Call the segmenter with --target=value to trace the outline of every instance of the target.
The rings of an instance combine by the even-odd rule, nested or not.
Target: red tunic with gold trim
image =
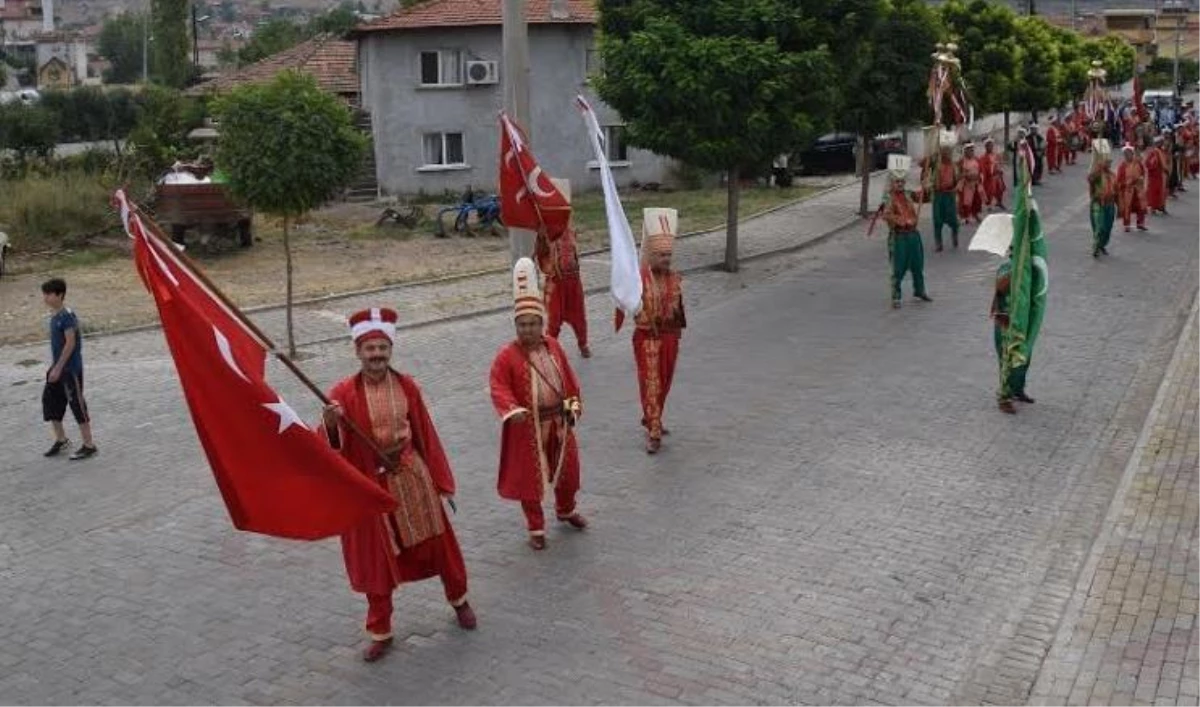
[[[1132,214],[1142,215],[1146,212],[1145,181],[1145,169],[1140,159],[1136,157],[1131,161],[1121,160],[1116,173],[1119,215],[1128,222],[1128,218]]]
[[[1144,159],[1147,180],[1145,193],[1148,208],[1152,210],[1162,210],[1166,208],[1168,175],[1170,168],[1170,161],[1162,148],[1152,147],[1146,151]]]
[[[555,240],[540,235],[537,241],[537,260],[539,268],[546,277],[544,294],[547,311],[546,333],[557,339],[563,323],[570,325],[575,333],[578,344],[582,348],[587,346],[586,300],[582,283],[575,230],[569,227]]]
[[[983,183],[983,176],[981,160],[973,157],[963,157],[959,162],[958,168],[960,177],[958,192],[958,206],[959,216],[963,218],[974,218],[978,220],[983,204],[986,199]]]
[[[642,422],[652,439],[661,439],[663,413],[675,370],[682,330],[687,326],[682,295],[682,275],[676,271],[656,272],[644,265],[641,271],[643,287],[642,307],[635,320],[636,325],[633,342],[643,414]]]
[[[499,350],[491,368],[489,382],[493,404],[503,423],[497,488],[501,498],[522,501],[541,501],[549,489],[556,488],[563,494],[573,493],[580,488],[580,464],[574,430],[563,414],[563,401],[580,400],[580,384],[558,340],[543,336],[543,346],[529,353],[515,340]],[[529,413],[522,422],[512,418],[522,411]]]
[[[342,406],[345,416],[366,433],[371,434],[377,445],[395,461],[396,472],[380,475],[381,462],[367,444],[343,425],[337,435],[342,455],[365,475],[389,490],[400,504],[395,512],[366,521],[341,536],[344,560],[352,590],[368,594],[389,594],[400,584],[441,575],[452,575],[464,596],[466,592],[466,572],[462,555],[439,494],[454,495],[456,485],[447,458],[416,383],[408,376],[389,370],[389,378],[383,384],[368,384],[360,373],[335,384],[328,397]]]

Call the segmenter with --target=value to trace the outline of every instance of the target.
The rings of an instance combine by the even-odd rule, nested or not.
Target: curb
[[[511,272],[508,267],[497,267],[420,280],[336,293],[293,301],[293,307],[314,305],[389,291],[401,291],[446,284],[482,277]],[[827,195],[841,189],[856,186],[860,181],[856,178],[816,191],[801,197],[746,215],[738,220],[739,226],[756,219],[797,205],[806,201]],[[89,340],[142,332],[162,328],[158,321],[122,328],[85,332]],[[399,328],[406,329],[482,315],[508,308],[501,307],[495,310],[476,310],[411,324]],[[286,303],[274,303],[241,308],[244,313],[251,314],[277,310],[286,308]],[[727,225],[723,224],[706,229],[679,234],[678,239],[682,240],[708,235],[725,229]],[[603,247],[579,253],[581,259],[610,252],[611,248]],[[744,257],[742,260],[750,260],[774,254],[776,250]],[[328,342],[325,338],[312,341],[297,343],[297,347]],[[17,346],[44,344],[47,340],[13,343]],[[709,270],[717,265],[693,267],[690,271]],[[872,179],[887,172],[883,170],[872,172]],[[813,242],[827,238],[831,233],[820,234]],[[796,246],[791,246],[778,252],[788,252]],[[585,295],[593,294],[592,290],[585,290]],[[840,225],[833,232],[840,230],[846,225]]]
[[[1061,659],[1069,640],[1069,631],[1073,631],[1081,616],[1084,602],[1105,550],[1115,531],[1131,486],[1147,448],[1155,421],[1166,401],[1172,377],[1182,365],[1192,330],[1198,326],[1197,316],[1200,309],[1200,292],[1193,290],[1190,305],[1186,310],[1171,356],[1156,390],[1155,395],[1100,526],[1099,532],[1092,541],[1086,557],[1072,588],[1072,592],[1055,631],[1055,636],[1040,664],[1030,689],[1030,699],[1043,680],[1047,663],[1052,659]]]

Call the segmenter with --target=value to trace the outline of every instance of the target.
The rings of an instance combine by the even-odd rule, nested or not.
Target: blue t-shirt
[[[82,356],[82,338],[77,317],[70,309],[64,308],[51,316],[49,324],[52,358],[51,367],[57,362],[66,344],[66,332],[75,329],[76,344],[64,367],[64,373],[81,374],[83,369]]]

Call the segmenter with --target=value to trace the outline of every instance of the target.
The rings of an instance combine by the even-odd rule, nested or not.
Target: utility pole
[[[525,130],[527,136],[532,140],[533,128],[531,122],[530,83],[530,69],[528,31],[525,13],[525,0],[503,0],[502,25],[502,41],[503,63],[502,83],[505,112]],[[509,228],[511,257],[513,264],[521,257],[533,255],[536,233],[527,229]]]

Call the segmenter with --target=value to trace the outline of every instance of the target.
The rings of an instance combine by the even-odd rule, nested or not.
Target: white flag
[[[628,220],[623,209],[602,142],[602,132],[595,114],[588,102],[581,96],[577,96],[577,104],[587,126],[591,143],[599,166],[605,200],[606,215],[610,239],[611,259],[611,295],[617,307],[629,317],[635,316],[641,308],[642,285],[638,252]]]

